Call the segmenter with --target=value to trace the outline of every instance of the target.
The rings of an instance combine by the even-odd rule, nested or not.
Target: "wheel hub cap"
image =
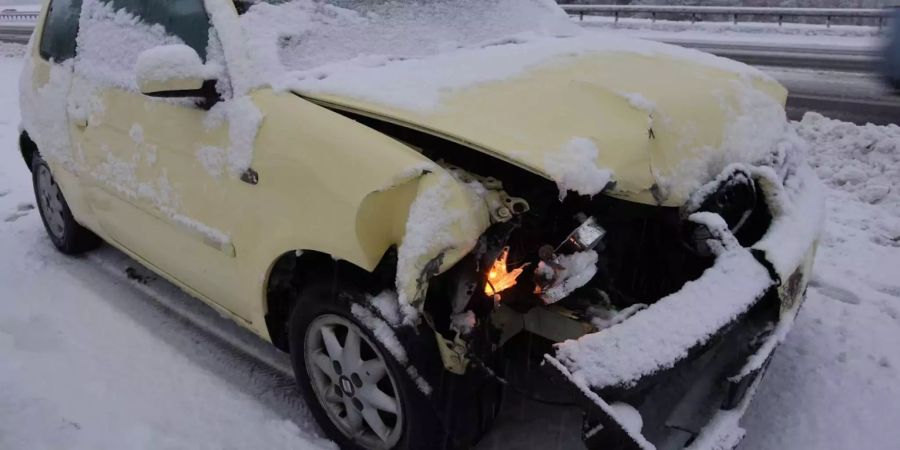
[[[340,386],[344,394],[353,397],[355,394],[355,390],[352,382],[347,376],[342,376],[340,379]]]

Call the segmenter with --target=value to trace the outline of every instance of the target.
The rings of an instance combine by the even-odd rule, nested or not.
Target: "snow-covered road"
[[[139,267],[130,279],[124,272],[135,264],[108,246],[86,258],[67,258],[56,253],[46,238],[35,209],[28,173],[16,148],[18,114],[16,89],[20,58],[0,56],[0,449],[289,449],[328,448],[332,445],[320,439],[288,376],[270,366],[284,367],[283,356],[263,349],[260,358],[248,357],[246,350],[264,348],[259,340],[217,318],[165,282],[146,277]],[[778,354],[745,423],[749,435],[742,448],[749,450],[788,449],[804,450],[895,449],[900,441],[900,383],[900,216],[900,127],[858,127],[808,115],[799,131],[813,143],[813,162],[829,186],[829,216],[809,296],[796,327]],[[577,420],[568,434],[561,427],[563,415],[551,416],[552,410],[518,404],[481,448],[571,448],[578,435]],[[181,318],[185,312],[225,331],[213,334]]]

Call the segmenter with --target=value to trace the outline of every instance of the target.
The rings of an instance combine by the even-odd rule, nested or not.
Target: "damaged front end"
[[[544,366],[540,376],[566,386],[585,414],[584,439],[590,448],[732,448],[743,437],[737,424],[777,345],[783,340],[798,311],[810,273],[823,207],[817,181],[805,164],[784,165],[777,170],[736,164],[698,191],[682,208],[643,205],[600,195],[592,197],[570,195],[560,202],[554,185],[524,174],[506,179],[482,177],[442,161],[443,169],[485,201],[487,218],[483,232],[458,262],[417,281],[424,320],[434,332],[445,368],[454,374],[479,369],[501,379],[492,369],[500,355],[521,354],[522,342],[527,342],[526,358]]]

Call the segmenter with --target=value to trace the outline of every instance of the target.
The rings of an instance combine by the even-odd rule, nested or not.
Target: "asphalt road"
[[[706,41],[699,41],[679,39],[665,39],[664,42],[696,49],[743,62],[750,65],[837,71],[862,72],[877,72],[880,59],[879,49],[820,47],[812,47],[808,45],[794,45],[787,43],[774,46],[769,43],[761,44],[730,42],[714,43]]]
[[[774,48],[771,44],[729,43],[715,43],[673,39],[666,42],[704,51],[759,67],[780,81],[790,92],[787,108],[790,117],[798,121],[807,111],[815,111],[833,118],[863,124],[869,122],[882,125],[900,122],[900,94],[889,88],[878,74],[880,59],[879,49],[838,48],[782,45]]]
[[[781,67],[760,67],[788,88],[790,94],[787,106],[788,114],[791,119],[798,120],[808,111],[815,111],[829,117],[859,124],[872,123],[883,125],[900,123],[900,94],[890,89],[878,74],[874,73],[843,72],[785,68]]]
[[[877,75],[878,49],[839,48],[781,45],[742,43],[715,43],[676,39],[667,39],[669,43],[694,48],[761,67],[787,86],[791,93],[788,103],[788,112],[792,119],[799,119],[808,111],[817,111],[830,117],[862,124],[869,122],[883,125],[900,121],[900,96],[889,90]],[[29,24],[0,24],[0,41],[26,43],[32,31]]]

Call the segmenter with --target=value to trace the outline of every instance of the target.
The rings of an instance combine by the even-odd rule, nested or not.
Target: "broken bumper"
[[[680,291],[664,298],[622,324],[557,345],[555,355],[545,355],[548,369],[574,391],[585,414],[584,439],[589,448],[618,449],[668,449],[701,448],[728,449],[736,447],[743,436],[739,423],[777,347],[785,338],[799,311],[812,266],[824,208],[819,182],[806,167],[800,167],[791,180],[770,184],[768,194],[774,221],[765,237],[751,248],[727,244],[712,267]],[[639,411],[641,421],[621,412],[622,406]]]

